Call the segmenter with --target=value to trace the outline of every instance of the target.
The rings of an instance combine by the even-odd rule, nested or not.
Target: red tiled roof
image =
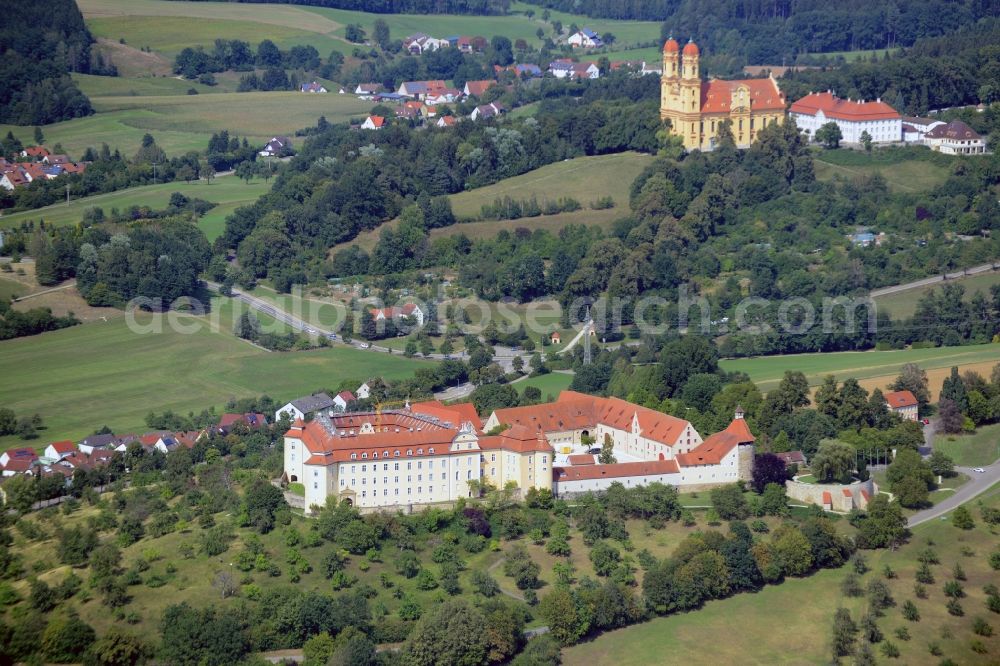
[[[384,125],[385,119],[384,117],[376,115],[371,115],[373,116],[369,116],[369,119],[375,127],[381,127]]]
[[[890,106],[881,100],[862,102],[837,98],[831,91],[821,93],[812,93],[796,101],[790,108],[790,112],[808,115],[817,115],[820,110],[827,117],[837,119],[857,121],[899,119],[901,115]]]
[[[741,86],[747,88],[751,110],[755,111],[766,110],[785,110],[785,99],[776,82],[771,78],[755,79],[727,80],[714,79],[701,83],[701,112],[709,114],[716,113],[729,113],[732,105],[732,95]]]
[[[664,44],[663,48],[663,52],[679,52],[679,45],[677,41],[671,37]]]
[[[463,422],[471,422],[477,431],[482,429],[482,423],[472,403],[459,403],[451,405],[445,405],[438,400],[415,403],[410,406],[412,412],[434,417],[451,423],[456,426],[460,426]]]
[[[489,436],[480,438],[479,444],[481,449],[500,449],[509,450],[521,453],[534,452],[552,452],[551,447],[542,433],[533,432],[525,426],[515,424],[497,436]]]
[[[73,441],[65,440],[63,441],[54,442],[50,444],[57,453],[62,454],[67,454],[77,450],[76,444]]]
[[[824,504],[832,504],[832,496],[830,492],[828,491],[823,491],[822,496],[822,500]]]
[[[861,488],[860,492],[862,496],[866,501],[870,499],[870,496],[867,490]]]
[[[894,409],[918,406],[918,401],[911,391],[907,390],[889,392],[884,395],[886,402],[891,409]]]
[[[850,490],[846,488],[842,488],[842,492],[845,497],[852,497]]]
[[[685,56],[699,56],[699,48],[693,41],[689,41],[683,48],[682,53]]]
[[[480,97],[490,87],[497,82],[490,80],[477,80],[475,81],[467,81],[466,86],[468,94]]]
[[[567,459],[570,465],[576,466],[583,465],[596,465],[594,456],[589,454],[577,454],[575,455],[570,455]]]
[[[718,464],[736,447],[742,444],[752,443],[755,439],[743,419],[734,419],[726,429],[712,435],[690,452],[677,455],[678,463],[682,466],[711,465]]]
[[[553,481],[560,482],[606,478],[617,478],[639,476],[674,474],[679,472],[679,468],[675,460],[657,460],[651,461],[620,463],[601,465],[588,465],[564,467],[553,467]]]
[[[35,462],[36,458],[17,457],[10,460],[7,463],[3,468],[5,471],[12,472],[26,472],[32,467]]]

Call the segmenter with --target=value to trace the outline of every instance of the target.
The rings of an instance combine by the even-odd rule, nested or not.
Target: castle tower
[[[679,69],[679,56],[680,48],[678,42],[671,37],[665,43],[663,49],[663,67],[662,78],[672,80],[678,78],[680,74]]]
[[[672,37],[665,42],[663,49],[660,114],[661,120],[669,118],[672,120],[672,112],[680,112],[679,87],[680,65],[680,49],[677,42]]]
[[[701,92],[701,83],[699,75],[699,49],[693,41],[689,41],[685,46],[682,53],[682,59],[681,94],[684,112],[700,114]]]

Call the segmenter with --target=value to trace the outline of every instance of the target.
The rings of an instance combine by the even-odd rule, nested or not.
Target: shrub
[[[907,600],[902,607],[902,613],[904,618],[912,622],[916,622],[920,620],[920,613],[916,606],[911,600]]]
[[[923,563],[918,569],[915,576],[917,581],[924,584],[934,584],[935,579],[927,563]]]
[[[955,616],[959,617],[964,615],[964,611],[960,603],[956,598],[951,598],[946,605],[949,614]]]
[[[980,639],[974,639],[970,644],[970,649],[974,652],[981,654],[985,654],[989,651],[987,647]]]
[[[922,599],[926,599],[928,595],[927,596],[927,591],[925,586],[919,583],[915,583],[914,588],[914,593],[917,598]]]
[[[966,575],[963,568],[957,562],[953,569],[953,579],[960,581],[966,581]]]
[[[958,581],[947,581],[944,586],[944,591],[945,595],[951,598],[956,599],[964,597],[965,595],[964,591],[961,585]]]
[[[909,641],[911,638],[907,627],[903,626],[898,628],[895,632],[895,636],[900,640],[905,641]]]
[[[900,654],[899,648],[893,643],[890,641],[885,641],[882,645],[880,649],[882,655],[888,658],[898,658]]]
[[[993,628],[986,620],[980,617],[976,617],[973,622],[973,630],[975,634],[986,637],[989,637],[993,635]]]
[[[970,512],[964,505],[956,508],[952,515],[952,523],[954,526],[964,530],[971,530],[974,526],[974,521]]]
[[[841,590],[843,595],[849,597],[858,597],[863,596],[864,592],[857,574],[850,572],[844,578],[841,585]]]

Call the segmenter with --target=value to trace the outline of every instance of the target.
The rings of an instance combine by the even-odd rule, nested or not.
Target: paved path
[[[561,355],[573,348],[593,326],[593,322],[588,320],[572,340],[562,349],[555,353]]]
[[[954,272],[930,277],[903,284],[871,290],[869,295],[873,298],[942,282],[949,280],[992,271],[996,270],[1000,268],[1000,264],[996,263],[985,264]]]
[[[940,517],[948,513],[960,505],[973,499],[990,488],[1000,480],[1000,460],[985,468],[985,473],[976,472],[967,467],[956,467],[956,471],[969,476],[970,480],[961,486],[950,496],[933,507],[916,513],[908,521],[908,527],[912,528],[920,524]]]
[[[56,287],[36,292],[20,297],[14,299],[15,303],[46,294],[70,288],[76,287],[76,280],[71,280],[71,281]]]

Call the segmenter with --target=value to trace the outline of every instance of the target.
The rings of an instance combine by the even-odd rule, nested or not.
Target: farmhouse
[[[46,458],[56,461],[61,460],[67,456],[77,451],[77,447],[75,443],[71,441],[60,441],[49,444],[45,449],[44,454]]]
[[[425,314],[417,304],[413,303],[407,303],[401,306],[396,306],[378,309],[374,308],[369,309],[375,321],[396,320],[404,318],[413,318],[419,327],[424,325]]]
[[[496,85],[496,82],[492,80],[479,80],[475,81],[467,81],[462,92],[466,95],[481,97],[491,86]]]
[[[223,435],[228,435],[233,428],[239,427],[243,427],[249,430],[256,430],[268,425],[266,418],[263,414],[250,412],[242,414],[234,413],[227,413],[223,414],[216,428],[218,434]],[[164,433],[169,435],[172,433]]]
[[[986,154],[986,140],[961,120],[955,120],[935,127],[924,135],[924,142],[934,151],[954,155]]]
[[[504,106],[496,101],[492,103],[475,107],[469,117],[473,120],[487,119],[502,115],[506,111]]]
[[[376,94],[383,90],[383,86],[378,83],[360,83],[353,92],[363,99],[369,99]]]
[[[584,28],[571,35],[567,40],[567,43],[574,48],[580,47],[585,48],[599,48],[604,45],[600,36],[588,28]]]
[[[418,99],[422,100],[429,95],[435,95],[449,88],[442,80],[427,80],[425,81],[411,81],[403,82],[397,91],[399,95]]]
[[[333,407],[336,411],[345,412],[349,404],[357,401],[357,397],[350,391],[345,390],[340,392],[332,399]]]
[[[888,409],[893,412],[901,416],[905,420],[917,421],[919,404],[916,398],[911,391],[905,390],[889,392],[884,395]]]
[[[303,83],[300,87],[300,92],[307,93],[327,93],[328,91],[323,85],[314,81],[310,83]]]
[[[781,123],[784,119],[785,99],[774,78],[733,80],[701,80],[699,69],[700,50],[694,42],[688,42],[681,53],[677,41],[671,38],[664,44],[661,86],[660,117],[671,122],[671,133],[681,137],[686,149],[713,150],[723,125],[728,124],[737,147],[746,148],[755,141],[759,131],[768,125]]]
[[[585,79],[597,79],[600,75],[600,71],[596,64],[591,62],[585,62],[581,63],[572,61],[567,59],[559,59],[550,63],[549,70],[556,78]]]
[[[0,455],[0,474],[5,477],[27,472],[33,467],[38,459],[38,456],[34,449],[27,447],[22,447],[7,450]]]
[[[291,154],[292,148],[291,140],[284,136],[276,136],[267,142],[262,150],[258,154],[262,157],[282,157]]]
[[[435,124],[438,127],[449,127],[453,126],[456,122],[456,118],[453,116],[441,116]]]
[[[864,132],[868,133],[873,143],[890,143],[902,141],[902,118],[898,112],[880,99],[873,101],[844,100],[835,96],[831,90],[823,93],[812,93],[792,104],[789,111],[790,115],[796,122],[801,131],[808,136],[815,136],[817,129],[830,122],[836,122],[846,143],[860,144]]]
[[[323,410],[328,410],[334,406],[334,399],[325,393],[319,393],[304,397],[293,400],[277,410],[275,414],[275,422],[284,417],[291,421],[298,419],[303,419],[316,413]]]
[[[367,117],[365,121],[360,125],[361,129],[370,130],[380,130],[385,124],[385,118],[377,115],[372,115]]]

